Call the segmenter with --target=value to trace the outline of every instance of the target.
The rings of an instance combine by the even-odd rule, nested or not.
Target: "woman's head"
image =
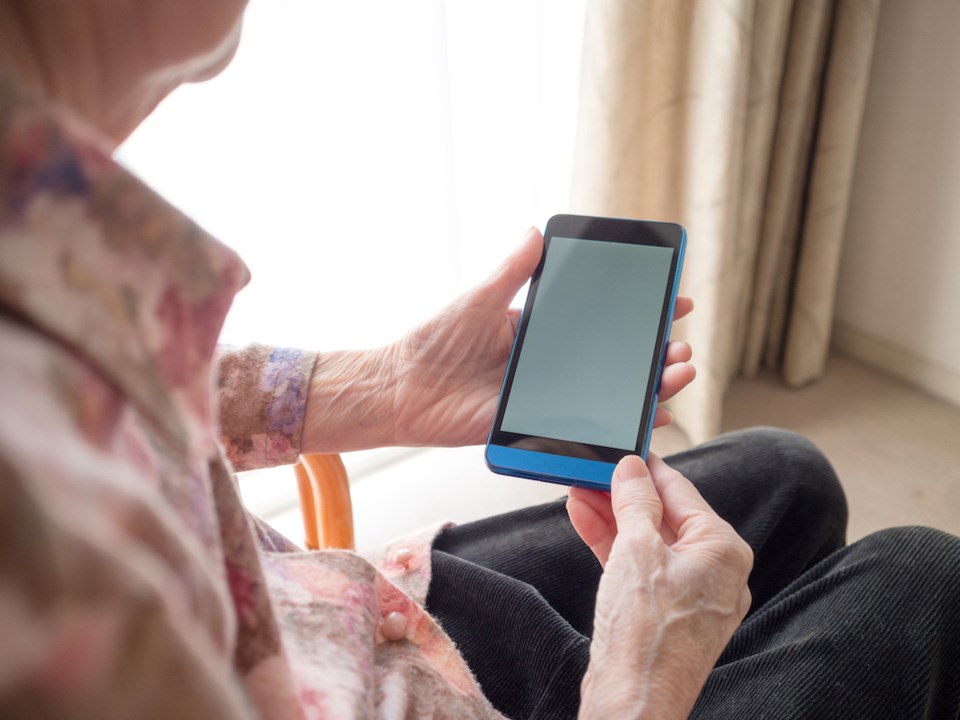
[[[246,0],[0,0],[0,71],[59,104],[68,107],[119,144],[147,116],[166,95],[182,83],[207,79],[225,68],[236,50]]]

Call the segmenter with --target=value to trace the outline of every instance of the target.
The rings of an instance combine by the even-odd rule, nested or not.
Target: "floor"
[[[960,410],[847,358],[833,356],[823,380],[800,390],[789,390],[772,375],[734,381],[725,409],[724,431],[756,425],[773,425],[799,431],[820,446],[834,465],[846,489],[851,510],[849,537],[851,541],[879,528],[907,524],[925,524],[960,534]],[[358,549],[372,548],[410,530],[447,520],[462,522],[518,507],[560,498],[564,491],[560,486],[498,476],[485,469],[480,446],[467,448],[406,451],[391,465],[361,473],[352,487]],[[654,432],[653,448],[663,455],[685,448],[688,441],[675,427]],[[302,535],[299,513],[296,509],[274,514],[269,520],[294,540]]]
[[[873,531],[890,526],[917,524],[932,526],[960,535],[960,409],[918,391],[898,380],[841,356],[832,356],[824,379],[801,390],[789,390],[773,377],[734,381],[724,413],[724,431],[764,423],[799,431],[815,442],[832,462],[847,493],[850,509],[849,540],[854,540]]]

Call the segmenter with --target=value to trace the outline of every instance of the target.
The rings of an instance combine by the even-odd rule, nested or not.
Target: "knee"
[[[845,494],[835,471],[823,453],[808,439],[794,432],[772,427],[757,427],[728,434],[721,438],[726,442],[736,444],[744,465],[763,477],[765,482],[774,485],[771,489],[784,502],[796,507],[803,515],[845,530],[848,512]]]
[[[788,481],[828,496],[843,496],[843,492],[836,474],[826,457],[810,440],[795,432],[773,427],[756,427],[726,434],[719,439],[737,445],[738,453],[746,465],[762,470],[764,474],[781,481]]]
[[[857,542],[855,546],[862,546],[864,552],[878,561],[886,570],[922,595],[934,587],[960,601],[960,537],[930,527],[908,526],[885,529],[875,532]]]
[[[883,609],[877,609],[876,613],[889,612],[897,616],[897,623],[907,628],[917,627],[919,631],[936,638],[945,647],[960,648],[960,615],[956,612],[960,603],[960,538],[942,531],[927,527],[897,527],[876,532],[854,543],[838,569],[850,577],[859,578],[872,587],[874,594],[882,599]],[[960,651],[955,651],[953,668],[960,668]]]

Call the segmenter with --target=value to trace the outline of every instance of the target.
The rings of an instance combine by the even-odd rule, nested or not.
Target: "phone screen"
[[[627,454],[646,455],[656,404],[659,378],[670,329],[670,317],[679,282],[686,237],[683,227],[670,223],[557,214],[548,221],[544,236],[544,254],[533,276],[484,457],[489,467],[497,473],[607,489],[615,463]]]
[[[646,407],[645,398],[657,361],[657,343],[674,253],[674,248],[553,236],[549,243],[500,428],[506,432],[634,451]]]
[[[674,252],[673,248],[553,236],[550,241],[501,425],[502,431],[634,451],[643,416],[647,386],[656,361],[656,344]]]

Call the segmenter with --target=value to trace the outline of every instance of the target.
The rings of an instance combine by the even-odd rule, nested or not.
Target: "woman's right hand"
[[[605,568],[598,591],[589,665],[581,689],[580,718],[686,718],[719,655],[749,609],[751,598],[746,582],[754,561],[752,551],[727,522],[719,517],[686,478],[651,453],[648,467],[639,457],[628,456],[619,463],[613,477],[611,494],[572,487],[567,506],[574,527]]]

